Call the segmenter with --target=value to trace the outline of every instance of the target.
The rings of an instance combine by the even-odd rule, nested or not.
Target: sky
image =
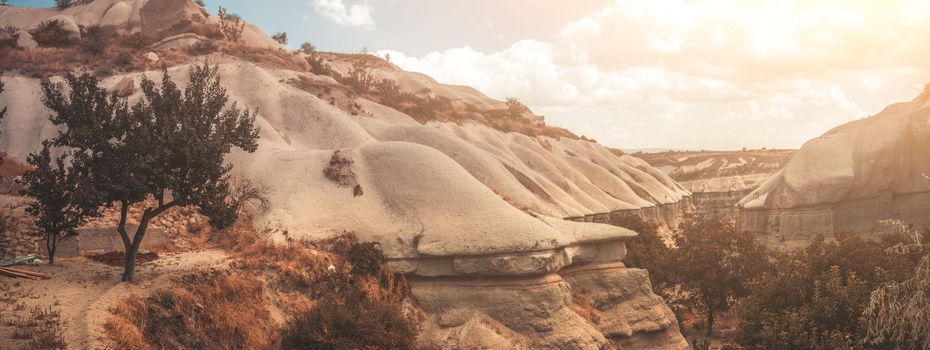
[[[306,41],[325,51],[389,53],[392,62],[404,69],[425,73],[444,83],[472,86],[495,98],[517,97],[552,124],[562,126],[610,146],[627,149],[646,148],[700,149],[794,148],[840,124],[879,113],[886,105],[915,98],[930,81],[930,38],[930,2],[919,0],[849,1],[830,0],[810,1],[565,0],[322,0],[226,1],[206,0],[211,13],[221,4],[271,34],[286,31],[292,48]],[[16,5],[40,6],[51,1],[13,0]]]

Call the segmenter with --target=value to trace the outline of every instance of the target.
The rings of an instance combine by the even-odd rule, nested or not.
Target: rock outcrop
[[[736,205],[741,199],[754,190],[762,183],[782,169],[791,157],[794,151],[788,150],[744,150],[742,151],[701,151],[697,152],[675,151],[657,153],[637,154],[650,164],[665,172],[679,183],[692,194],[691,200],[696,214],[711,217],[725,217],[735,222],[738,216],[738,209]]]
[[[926,214],[930,206],[930,158],[926,157],[930,149],[930,91],[926,90],[911,102],[892,104],[877,115],[847,123],[805,143],[783,170],[740,201],[740,225],[742,229],[763,234],[772,245],[788,247],[803,245],[814,234],[832,234],[838,232],[862,233],[877,237],[878,219],[900,219],[906,223],[924,225],[930,223]]]
[[[674,349],[687,347],[668,308],[652,293],[645,271],[623,267],[625,241],[636,234],[620,227],[596,223],[605,215],[644,215],[668,226],[690,208],[689,192],[668,176],[638,158],[620,154],[580,137],[533,135],[503,130],[475,121],[420,120],[375,101],[350,94],[333,94],[349,89],[330,76],[257,63],[220,53],[206,58],[216,63],[231,101],[258,110],[256,123],[261,129],[258,151],[251,154],[235,152],[226,159],[235,166],[234,175],[268,187],[268,207],[254,214],[256,227],[280,240],[324,238],[352,231],[362,240],[379,242],[394,269],[410,276],[413,293],[428,316],[421,342],[445,348],[464,348],[591,349],[619,343],[638,348]],[[10,72],[3,75],[8,92],[0,96],[0,105],[10,105],[9,114],[0,126],[0,147],[18,161],[56,133],[40,100],[39,81]],[[325,54],[326,62],[344,75],[359,60],[367,61],[375,78],[395,80],[406,93],[420,93],[424,88],[447,99],[456,111],[501,109],[503,104],[471,88],[442,85],[421,74],[405,72],[373,56]],[[100,20],[115,1],[100,0],[63,11],[0,10],[0,24],[9,17],[25,23],[52,14],[72,16],[78,24]],[[110,75],[101,84],[112,89],[118,87],[131,100],[138,97],[139,81],[144,73],[153,78],[158,71]],[[147,7],[160,0],[125,1],[132,10],[125,27],[145,32]],[[175,31],[193,21],[183,12],[176,23],[149,30],[153,37],[187,35]],[[202,57],[167,69],[183,89],[191,66]],[[244,44],[270,41],[259,31],[251,31]],[[528,126],[544,127],[542,118],[529,118]],[[191,1],[164,1],[189,6]]]

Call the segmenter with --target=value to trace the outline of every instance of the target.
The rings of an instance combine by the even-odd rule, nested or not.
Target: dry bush
[[[347,282],[339,295],[334,293],[323,298],[309,311],[298,315],[288,322],[282,337],[282,349],[412,349],[416,338],[416,325],[405,316],[400,304],[375,300],[368,297],[357,286]]]
[[[110,44],[112,38],[115,36],[116,32],[113,27],[102,27],[98,25],[95,25],[83,28],[83,33],[81,39],[81,43],[83,50],[93,55],[98,55],[105,51]]]
[[[124,349],[269,349],[276,343],[278,331],[263,298],[265,291],[264,282],[254,277],[232,273],[228,274],[214,273],[187,275],[175,284],[179,287],[158,291],[145,299],[134,295],[120,301],[113,310],[114,315],[108,319],[105,326],[109,337],[115,348]]]
[[[348,156],[344,154],[339,150],[335,150],[327,166],[323,171],[326,178],[333,181],[342,187],[351,187],[357,184],[356,176],[352,168],[354,161]]]
[[[39,350],[63,350],[68,347],[64,339],[61,324],[60,312],[49,307],[43,308],[36,306],[26,316],[12,321],[12,324],[15,328],[12,338],[17,339],[24,339],[28,340],[25,348]]]
[[[17,45],[19,28],[11,25],[6,25],[0,29],[0,48],[7,47],[11,48],[15,48]]]
[[[74,41],[70,36],[70,35],[64,28],[64,22],[57,20],[49,20],[41,22],[36,28],[29,31],[33,38],[40,46],[47,47],[61,47],[73,45]]]

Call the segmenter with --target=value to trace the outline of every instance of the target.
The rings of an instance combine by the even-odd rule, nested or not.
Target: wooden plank
[[[0,268],[0,274],[1,274],[13,277],[26,278],[38,278],[36,277],[35,277],[6,270],[5,268]]]
[[[46,279],[50,278],[50,276],[46,274],[39,272],[32,271],[19,269],[8,267],[2,267],[4,268],[0,268],[1,269],[27,275],[38,277]]]

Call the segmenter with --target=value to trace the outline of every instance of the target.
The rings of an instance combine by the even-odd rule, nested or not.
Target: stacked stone
[[[0,232],[0,259],[35,254],[43,255],[44,250],[41,238],[31,233],[34,232],[34,223],[26,213],[24,206],[9,208],[4,208],[0,213],[0,219],[3,223],[3,228]]]
[[[190,206],[172,208],[156,217],[150,222],[150,227],[165,229],[165,235],[176,248],[184,250],[188,247],[185,237],[189,234],[196,232],[210,224],[208,219],[199,213],[195,207]],[[101,216],[90,220],[84,227],[91,228],[108,228],[117,226],[120,215],[119,205],[112,208],[106,208],[101,211]],[[145,207],[153,207],[157,204],[150,200],[129,208],[127,224],[137,225],[140,220]]]

